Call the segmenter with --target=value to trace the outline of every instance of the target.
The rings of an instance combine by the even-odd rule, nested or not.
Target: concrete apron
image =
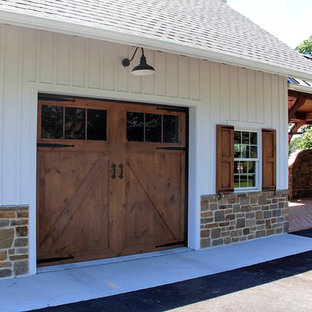
[[[222,272],[312,250],[312,238],[303,237],[289,234],[283,234],[226,246],[218,247],[195,251],[185,248],[103,260],[41,268],[37,275],[0,280],[0,297],[1,307],[6,311],[23,311],[109,296],[176,282]]]

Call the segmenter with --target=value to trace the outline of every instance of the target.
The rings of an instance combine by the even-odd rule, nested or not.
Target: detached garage
[[[219,0],[187,1],[70,1],[8,0],[0,4],[0,222],[0,277],[34,274],[39,266],[106,258],[181,247],[197,249],[228,244],[288,232],[288,137],[287,76],[312,80],[312,63]]]

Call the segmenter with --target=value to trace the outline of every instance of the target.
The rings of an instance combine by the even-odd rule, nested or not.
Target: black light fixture
[[[151,75],[155,73],[155,69],[150,65],[147,64],[146,59],[143,48],[141,48],[142,52],[142,54],[140,60],[140,64],[136,66],[132,69],[132,74],[137,75]],[[138,46],[135,50],[133,55],[131,59],[126,58],[122,60],[122,64],[124,67],[128,67],[134,58],[139,47]]]

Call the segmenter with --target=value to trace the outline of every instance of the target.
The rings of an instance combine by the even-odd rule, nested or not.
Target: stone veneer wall
[[[312,148],[307,150],[303,150],[298,153],[295,156],[292,162],[289,166],[289,198],[293,198],[312,197],[312,181],[311,177],[312,173]]]
[[[22,206],[0,206],[0,278],[5,277],[13,277],[19,275],[27,274],[29,270],[29,248],[28,250],[29,242],[28,234],[29,212],[28,207]]]
[[[205,248],[210,247],[234,243],[276,234],[287,233],[289,225],[288,216],[288,190],[275,191],[222,194],[219,199],[219,195],[201,196],[201,248]]]

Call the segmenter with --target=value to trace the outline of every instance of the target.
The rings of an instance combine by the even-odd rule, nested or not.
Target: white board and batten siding
[[[248,129],[273,128],[277,130],[277,189],[287,189],[287,80],[283,77],[188,57],[149,50],[145,51],[148,62],[156,68],[155,76],[139,77],[131,75],[131,69],[126,69],[120,64],[123,57],[131,57],[135,47],[131,47],[73,36],[0,24],[0,205],[13,205],[26,204],[31,206],[31,249],[35,250],[36,152],[37,96],[38,92],[109,99],[183,106],[190,107],[189,212],[189,245],[195,248],[199,246],[199,228],[200,194],[215,194],[216,158],[216,124],[228,124]],[[139,52],[132,64],[136,65],[139,61]],[[32,272],[35,266],[34,257]]]

